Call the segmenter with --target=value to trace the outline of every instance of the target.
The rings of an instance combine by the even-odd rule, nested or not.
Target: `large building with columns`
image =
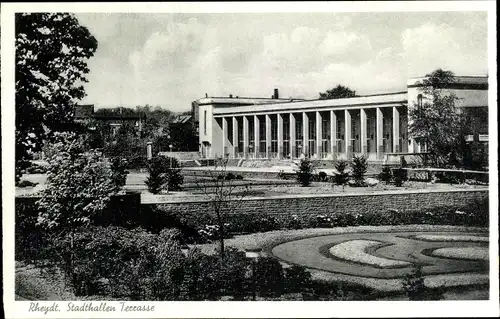
[[[365,154],[369,161],[382,161],[387,154],[408,154],[424,152],[426,147],[408,136],[408,108],[417,107],[422,104],[426,97],[422,95],[421,84],[422,78],[410,78],[407,83],[407,91],[328,100],[310,100],[280,99],[276,88],[272,98],[207,97],[194,101],[199,118],[199,145],[202,156],[206,158],[226,157],[231,158],[241,158],[294,159],[308,156],[315,160],[327,159],[348,158],[354,154]],[[456,77],[456,82],[446,88],[458,97],[457,105],[470,114],[470,127],[467,133],[466,140],[488,142],[488,77]]]

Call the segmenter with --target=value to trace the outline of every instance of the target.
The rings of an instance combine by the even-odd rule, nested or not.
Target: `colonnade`
[[[326,159],[349,158],[354,154],[367,156],[372,159],[382,159],[386,153],[396,153],[412,151],[411,142],[408,141],[408,124],[407,107],[401,105],[366,108],[348,109],[339,109],[291,112],[279,112],[244,115],[220,116],[222,124],[222,144],[225,157],[234,158],[300,158],[306,156],[316,159]]]

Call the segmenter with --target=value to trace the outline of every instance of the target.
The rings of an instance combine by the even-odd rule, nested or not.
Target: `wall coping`
[[[325,198],[344,197],[378,196],[389,195],[406,195],[428,193],[454,193],[477,192],[482,192],[489,193],[489,188],[479,188],[477,189],[443,189],[431,190],[427,189],[415,190],[375,191],[372,193],[352,193],[330,194],[300,194],[280,195],[264,197],[259,196],[242,198],[241,201],[250,201],[257,200],[266,201],[270,200],[291,199]],[[211,201],[207,199],[188,199],[184,198],[183,200],[169,200],[159,203],[144,203],[147,204],[171,204],[194,203],[208,203]]]

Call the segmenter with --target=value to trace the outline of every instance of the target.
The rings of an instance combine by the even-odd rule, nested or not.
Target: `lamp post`
[[[172,154],[173,156],[172,151],[173,145],[171,144],[169,144],[170,154],[170,168],[172,168]]]
[[[256,299],[256,284],[255,267],[257,259],[260,257],[261,249],[260,248],[256,249],[245,250],[245,254],[246,258],[251,259],[252,275],[252,300],[255,301]]]

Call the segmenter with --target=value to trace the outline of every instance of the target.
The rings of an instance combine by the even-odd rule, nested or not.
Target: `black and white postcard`
[[[113,3],[1,4],[3,251],[4,304],[7,318],[111,318],[342,317],[499,316],[496,3],[492,1],[345,2],[137,3]]]

